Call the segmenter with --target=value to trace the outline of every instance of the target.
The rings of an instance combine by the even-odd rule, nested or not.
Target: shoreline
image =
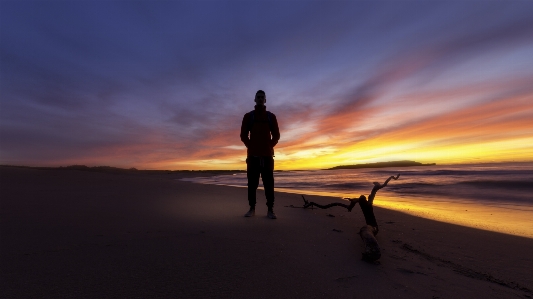
[[[533,243],[531,239],[433,221],[378,207],[375,212],[380,228],[377,238],[383,251],[378,263],[371,264],[361,260],[362,244],[357,232],[364,223],[361,211],[348,212],[344,209],[312,210],[289,207],[301,205],[301,196],[276,191],[276,220],[267,219],[264,192],[258,192],[257,217],[243,218],[247,209],[246,190],[242,188],[191,183],[175,180],[184,176],[159,174],[134,175],[115,173],[0,168],[1,191],[0,252],[0,293],[5,298],[57,297],[69,298],[166,297],[200,298],[211,297],[226,298],[275,297],[284,298],[307,297],[350,298],[361,294],[376,298],[424,298],[439,297],[498,298],[533,297],[533,278],[528,274],[533,266]],[[320,203],[328,203],[338,199],[311,195],[306,199]]]
[[[404,213],[409,215],[426,219],[478,229],[501,233],[533,239],[533,229],[531,229],[533,214],[533,207],[506,203],[502,202],[496,202],[489,204],[483,204],[470,199],[462,199],[451,202],[438,197],[436,201],[425,200],[415,197],[399,197],[386,192],[386,188],[378,192],[374,206],[382,208]],[[332,198],[332,202],[337,201],[345,201],[346,193],[340,193],[321,191],[316,191],[297,189],[281,188],[277,187],[276,192],[309,196],[310,195]],[[245,186],[199,182],[195,182],[194,177],[183,180],[188,182],[211,185],[235,187],[238,188],[248,188]],[[371,192],[371,186],[369,185],[368,193],[363,193],[366,197]],[[509,206],[524,208],[527,209],[513,209]],[[264,190],[260,186],[258,190]]]

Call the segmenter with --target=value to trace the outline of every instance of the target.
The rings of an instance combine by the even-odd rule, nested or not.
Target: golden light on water
[[[468,227],[518,236],[522,237],[533,238],[533,228],[531,225],[533,217],[533,208],[521,205],[507,204],[500,202],[495,202],[488,204],[485,202],[456,198],[452,202],[442,198],[429,198],[419,199],[412,197],[401,197],[379,194],[374,203],[375,206],[397,211],[418,217]],[[276,191],[297,194],[304,194],[339,198],[338,202],[342,202],[341,198],[350,197],[354,198],[360,195],[353,192],[349,194],[345,193],[290,189],[288,188],[276,188]],[[245,186],[235,185],[229,185],[235,187],[246,188]],[[264,190],[260,186],[259,190]]]
[[[373,202],[375,206],[381,207],[402,212],[423,218],[475,228],[530,238],[533,238],[533,227],[531,227],[531,222],[533,218],[533,209],[521,206],[500,203],[488,204],[465,200],[454,200],[453,204],[443,201],[438,201],[419,200],[412,198],[400,198],[396,197],[380,196],[378,201]]]

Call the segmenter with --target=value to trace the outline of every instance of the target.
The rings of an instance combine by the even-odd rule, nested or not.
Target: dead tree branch
[[[363,194],[358,198],[345,198],[351,201],[349,205],[341,203],[333,203],[325,205],[321,205],[316,203],[307,201],[303,195],[304,204],[303,208],[305,209],[309,207],[317,207],[323,209],[327,209],[336,206],[344,207],[350,212],[358,202],[365,218],[366,226],[362,227],[359,233],[365,245],[365,250],[362,255],[364,260],[370,261],[374,261],[380,258],[381,254],[379,245],[375,237],[379,231],[378,225],[373,210],[373,202],[378,191],[387,186],[387,185],[391,179],[397,180],[400,176],[400,173],[396,177],[392,176],[387,179],[383,184],[377,182],[373,182],[374,186],[367,200],[367,199]]]
[[[303,208],[305,209],[311,207],[317,207],[323,209],[327,209],[334,206],[338,206],[346,208],[349,212],[350,212],[357,203],[358,202],[360,198],[345,198],[350,201],[350,205],[348,205],[341,203],[333,203],[326,205],[321,205],[314,202],[310,202],[306,200],[304,196],[302,195],[303,201],[304,199],[304,204]],[[364,197],[363,195],[360,197]]]

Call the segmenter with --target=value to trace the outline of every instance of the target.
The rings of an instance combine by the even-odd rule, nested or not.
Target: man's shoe
[[[251,217],[255,215],[255,209],[251,208],[250,209],[244,216],[245,217]]]
[[[267,215],[268,218],[273,219],[277,219],[277,217],[273,210],[268,210]]]

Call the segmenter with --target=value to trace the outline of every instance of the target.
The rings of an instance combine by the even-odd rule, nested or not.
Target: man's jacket
[[[248,156],[273,156],[274,152],[273,148],[278,142],[280,138],[279,128],[276,117],[272,112],[268,117],[265,106],[258,106],[256,105],[254,110],[253,121],[251,121],[251,112],[245,114],[242,123],[240,137],[242,141],[246,146]]]

